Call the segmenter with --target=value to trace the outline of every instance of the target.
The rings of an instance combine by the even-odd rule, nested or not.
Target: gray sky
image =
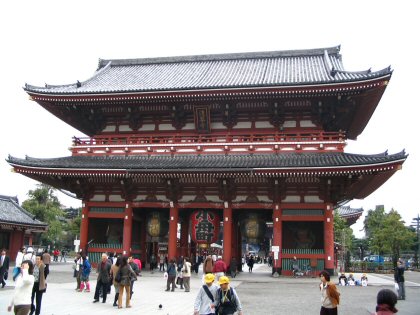
[[[405,149],[410,155],[402,170],[396,173],[388,182],[366,199],[351,201],[350,206],[372,209],[378,204],[383,204],[387,210],[396,209],[408,224],[420,211],[417,198],[419,192],[416,178],[420,175],[418,159],[420,148],[415,131],[418,121],[417,73],[420,69],[417,45],[419,25],[419,19],[413,8],[396,1],[217,1],[147,1],[151,4],[143,4],[139,1],[80,1],[31,1],[2,1],[0,5],[1,71],[1,99],[0,194],[18,196],[21,202],[26,199],[28,190],[35,188],[35,182],[21,175],[12,173],[11,168],[5,161],[8,154],[20,157],[28,156],[48,158],[70,155],[71,136],[83,136],[80,132],[68,126],[28,98],[22,87],[26,83],[37,85],[74,83],[88,79],[95,71],[99,59],[132,58],[317,48],[341,45],[341,52],[346,70],[353,71],[369,69],[378,70],[391,65],[395,72],[377,109],[365,130],[357,141],[349,141],[346,153],[374,154],[384,152],[395,153]],[[61,202],[67,206],[80,206],[81,202],[58,194]],[[361,236],[362,218],[354,227],[357,236]]]

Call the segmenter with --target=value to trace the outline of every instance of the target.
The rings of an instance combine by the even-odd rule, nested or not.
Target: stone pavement
[[[92,303],[96,281],[93,272],[91,281],[92,293],[80,293],[75,291],[75,282],[72,276],[71,264],[55,264],[50,266],[51,273],[48,279],[48,289],[43,298],[41,315],[76,315],[92,313],[96,315],[109,314],[114,310],[118,313],[127,314],[189,315],[193,313],[193,304],[200,285],[202,276],[193,274],[191,281],[191,293],[176,288],[175,292],[165,292],[166,282],[161,272],[156,271],[152,273],[143,270],[143,276],[135,283],[131,309],[118,309],[112,306],[114,294],[114,288],[105,303]],[[319,278],[292,278],[288,277],[272,278],[270,274],[270,269],[265,265],[256,264],[253,273],[243,272],[233,279],[231,283],[236,288],[242,303],[245,315],[270,314],[319,314],[320,305]],[[341,294],[341,303],[339,307],[339,314],[367,314],[374,311],[377,292],[382,288],[393,288],[393,276],[368,274],[369,282],[369,287],[339,287]],[[399,314],[420,314],[417,301],[420,296],[420,281],[415,280],[406,282],[407,300],[398,302]],[[7,314],[6,309],[13,293],[13,282],[8,280],[8,284],[4,289],[0,289],[0,314]],[[355,274],[356,279],[360,278],[360,274]],[[158,308],[162,303],[162,310]]]

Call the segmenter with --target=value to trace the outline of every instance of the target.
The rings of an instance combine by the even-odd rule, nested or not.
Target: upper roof
[[[364,155],[345,153],[296,153],[274,154],[232,155],[206,155],[142,156],[74,156],[46,159],[28,157],[21,159],[9,156],[8,161],[12,166],[23,166],[33,168],[47,168],[51,170],[57,169],[98,170],[109,170],[151,172],[155,171],[176,172],[191,171],[195,172],[206,171],[247,171],[259,169],[277,169],[296,170],[308,168],[320,168],[379,165],[406,160],[407,156],[403,151],[389,156],[387,152],[375,155]]]
[[[206,90],[226,88],[241,88],[283,86],[297,86],[362,81],[381,77],[392,73],[390,67],[374,72],[370,70],[351,72],[345,70],[339,53],[340,46],[335,47],[305,50],[297,50],[206,55],[156,58],[134,59],[99,60],[99,67],[92,77],[84,81],[65,85],[47,85],[39,87],[26,84],[24,88],[27,92],[61,95],[119,93],[126,92],[147,92],[193,90]]]
[[[12,226],[22,226],[30,228],[39,228],[46,229],[47,224],[40,221],[35,218],[35,216],[19,206],[17,198],[15,197],[0,195],[0,224],[4,225],[4,224]]]

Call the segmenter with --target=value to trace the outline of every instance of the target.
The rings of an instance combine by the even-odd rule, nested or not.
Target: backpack
[[[220,288],[219,287],[217,291],[216,295],[217,294],[219,298],[218,300],[220,301],[219,305],[216,306],[216,313],[217,315],[222,314],[224,314],[223,306],[221,302],[222,300],[222,289]],[[232,288],[230,287],[229,289],[228,296],[234,310],[236,313],[237,307],[235,295]]]

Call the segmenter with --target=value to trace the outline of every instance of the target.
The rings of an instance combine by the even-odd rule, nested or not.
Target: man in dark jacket
[[[10,257],[6,256],[6,250],[4,249],[3,248],[0,257],[0,282],[3,289],[6,284],[5,279],[6,274],[8,273],[9,265],[9,258]]]
[[[102,296],[103,300],[102,303],[106,303],[106,298],[108,291],[108,287],[110,284],[110,273],[111,265],[108,260],[108,257],[106,253],[102,253],[102,258],[100,263],[98,263],[97,271],[98,275],[97,279],[97,283],[95,291],[94,299],[93,303],[95,303],[99,301],[99,296],[101,288],[102,290]]]
[[[405,300],[405,286],[404,281],[405,283],[404,274],[405,266],[402,260],[400,258],[397,262],[397,266],[395,269],[394,277],[395,281],[398,285],[398,300]]]

